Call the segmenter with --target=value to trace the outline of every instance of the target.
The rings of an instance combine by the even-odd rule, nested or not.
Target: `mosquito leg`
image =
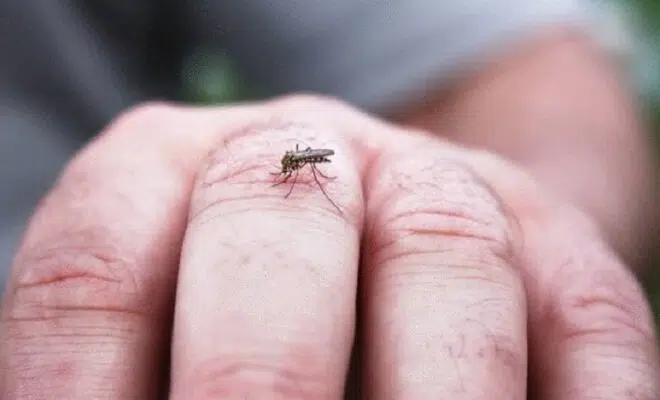
[[[290,177],[291,177],[292,173],[293,172],[287,172],[282,180],[272,185],[272,186],[276,186],[281,184],[287,182]],[[281,173],[276,174],[272,173],[270,174],[275,175],[280,175]]]
[[[312,168],[315,169],[318,174],[324,178],[329,180],[333,180],[337,178],[338,177],[331,177],[324,174],[316,167],[312,164]]]
[[[316,172],[318,171],[314,164],[310,164],[314,178],[319,187],[326,198],[338,211],[341,215],[343,215],[342,211],[328,195],[319,181],[317,177]]]
[[[293,182],[291,185],[289,192],[285,195],[285,198],[288,198],[291,193],[292,193],[293,189],[294,188],[297,181],[298,176],[299,172],[299,169],[296,169],[295,172],[295,174]]]

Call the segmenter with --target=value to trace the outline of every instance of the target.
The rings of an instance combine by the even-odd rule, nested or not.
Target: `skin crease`
[[[147,104],[127,112],[76,157],[36,212],[17,253],[2,308],[0,331],[0,397],[7,399],[169,398],[174,399],[236,398],[290,398],[341,399],[354,335],[360,347],[357,391],[366,398],[389,399],[445,398],[458,399],[524,399],[532,395],[542,400],[621,399],[654,399],[660,391],[660,359],[650,310],[636,279],[603,238],[602,224],[542,186],[527,171],[491,153],[463,148],[423,131],[402,128],[366,116],[338,101],[304,95],[240,106],[202,108]],[[344,213],[339,215],[307,174],[301,174],[294,193],[285,200],[288,187],[271,187],[278,160],[297,143],[336,150],[332,160],[322,171],[337,177],[324,187]]]
[[[638,105],[613,62],[604,57],[593,42],[579,33],[566,29],[543,33],[536,39],[497,59],[492,66],[480,70],[458,82],[454,88],[436,95],[429,95],[426,102],[395,117],[398,122],[430,131],[468,146],[487,149],[518,163],[549,188],[593,217],[600,225],[610,244],[642,275],[646,273],[644,269],[660,238],[655,228],[657,219],[655,172],[656,159],[651,150],[650,138],[641,121]]]

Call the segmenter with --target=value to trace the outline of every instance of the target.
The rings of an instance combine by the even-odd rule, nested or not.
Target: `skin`
[[[189,108],[150,103],[126,113],[74,158],[36,212],[17,253],[3,306],[0,335],[0,394],[3,399],[171,398],[338,399],[343,394],[353,339],[358,338],[358,393],[368,398],[387,399],[526,399],[529,394],[541,399],[653,399],[660,390],[660,360],[649,306],[633,274],[604,240],[597,222],[543,187],[519,167],[489,153],[465,149],[431,134],[381,122],[329,98],[295,97],[261,103],[219,108]],[[343,211],[340,215],[315,185],[309,171],[300,174],[295,191],[286,200],[287,185],[272,186],[277,160],[297,143],[336,150],[331,163],[319,167],[335,180],[325,181],[326,191]]]
[[[657,164],[648,133],[639,112],[641,108],[618,67],[599,50],[594,42],[580,32],[564,28],[556,28],[535,36],[466,76],[448,90],[430,95],[419,104],[414,104],[395,117],[397,122],[427,130],[467,146],[488,149],[522,166],[547,188],[590,215],[600,227],[607,241],[640,275],[645,275],[659,239],[658,233],[656,172]]]

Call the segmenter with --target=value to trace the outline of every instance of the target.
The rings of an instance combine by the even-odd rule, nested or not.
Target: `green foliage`
[[[650,24],[657,23],[660,18],[660,3],[656,0],[637,0],[638,4],[638,8],[642,11],[643,14],[647,16],[647,22]],[[633,6],[636,4],[633,2],[626,2]]]
[[[650,77],[644,81],[648,86],[642,89],[643,93],[647,96],[646,100],[651,109],[654,129],[652,133],[656,143],[656,149],[660,149],[660,31],[660,0],[639,0],[635,2],[631,2],[624,0],[617,0],[626,7],[636,7],[636,13],[639,17],[638,31],[640,35],[640,40],[648,44],[646,55],[642,55],[636,60],[647,67],[646,71],[655,72],[655,76]],[[656,321],[660,324],[660,265],[652,265],[651,278],[647,286],[656,315]]]
[[[184,97],[191,102],[205,104],[219,104],[246,100],[260,97],[260,91],[247,81],[230,58],[222,52],[211,48],[200,48],[189,57],[182,71]]]

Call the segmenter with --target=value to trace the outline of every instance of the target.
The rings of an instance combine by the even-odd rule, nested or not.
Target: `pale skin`
[[[656,249],[659,238],[657,228],[657,164],[641,107],[625,79],[625,73],[601,51],[593,40],[578,31],[559,28],[541,32],[493,60],[492,65],[476,70],[450,90],[441,91],[397,116],[396,121],[427,130],[469,146],[487,149],[518,163],[549,189],[589,214],[600,226],[609,243],[641,275],[645,275],[649,259],[658,255]]]
[[[49,398],[184,399],[231,398],[339,399],[343,395],[353,340],[358,339],[359,392],[368,399],[526,399],[529,394],[541,399],[653,399],[660,390],[660,359],[649,305],[631,271],[609,244],[599,221],[536,181],[533,174],[491,153],[459,147],[429,133],[379,121],[337,101],[304,96],[231,107],[201,108],[148,104],[125,113],[74,158],[35,213],[17,253],[3,303],[0,345],[0,394],[3,399]],[[286,199],[287,184],[272,187],[280,158],[297,144],[336,151],[331,162],[318,167],[336,180],[321,180],[341,215],[320,191],[310,174],[301,172],[294,192]]]

